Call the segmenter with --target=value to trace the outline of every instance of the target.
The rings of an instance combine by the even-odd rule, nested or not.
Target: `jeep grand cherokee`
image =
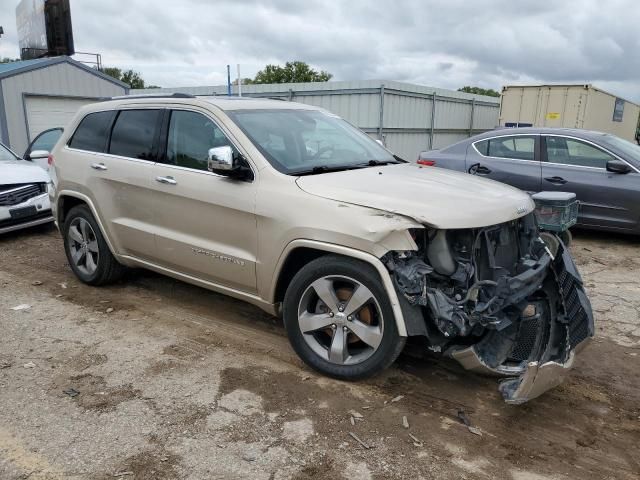
[[[291,346],[308,365],[324,374],[343,379],[358,379],[375,374],[394,362],[409,337],[424,348],[456,359],[467,369],[505,376],[499,388],[507,402],[521,403],[556,385],[573,362],[575,353],[594,332],[593,316],[578,273],[568,250],[559,239],[553,253],[539,236],[531,197],[515,188],[465,174],[407,163],[337,116],[315,107],[283,101],[174,95],[162,97],[126,97],[82,107],[53,150],[53,205],[70,265],[80,281],[96,286],[119,279],[124,266],[143,267],[250,302],[269,312],[282,315]]]

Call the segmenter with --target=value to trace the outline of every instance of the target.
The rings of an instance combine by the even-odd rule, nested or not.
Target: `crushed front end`
[[[552,252],[540,236],[534,213],[513,221],[483,228],[451,230],[416,229],[411,232],[419,250],[403,252],[389,252],[383,259],[392,276],[397,290],[409,335],[425,337],[431,351],[440,352],[457,360],[467,369],[506,377],[499,388],[506,402],[516,404],[526,402],[560,383],[565,373],[573,364],[575,352],[594,334],[593,314],[578,271],[566,246],[556,236]]]

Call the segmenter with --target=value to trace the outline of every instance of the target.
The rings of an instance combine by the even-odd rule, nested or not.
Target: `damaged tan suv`
[[[593,316],[578,273],[567,249],[558,238],[552,252],[540,237],[529,195],[511,187],[461,173],[407,163],[337,116],[312,106],[273,100],[202,97],[175,94],[163,97],[123,97],[81,108],[53,150],[52,203],[70,265],[78,278],[89,285],[101,285],[119,278],[125,266],[144,267],[252,303],[273,314],[282,314],[292,347],[309,366],[325,374],[342,379],[359,379],[378,373],[396,359],[408,339],[426,349],[457,359],[467,369],[505,376],[499,388],[507,402],[521,403],[556,385],[573,362],[575,352],[594,332]]]

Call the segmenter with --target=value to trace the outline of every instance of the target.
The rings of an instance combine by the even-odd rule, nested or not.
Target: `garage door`
[[[86,104],[94,102],[96,100],[64,97],[50,97],[26,96],[25,100],[26,104],[26,110],[29,128],[29,138],[31,142],[38,134],[45,130],[56,127],[65,127],[75,114],[79,108]]]

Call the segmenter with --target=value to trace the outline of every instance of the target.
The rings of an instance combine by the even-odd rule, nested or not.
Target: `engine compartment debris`
[[[389,253],[382,258],[394,280],[410,335],[423,337],[429,350],[453,357],[467,369],[508,377],[498,388],[508,403],[522,403],[536,397],[561,382],[565,372],[572,366],[574,349],[594,335],[593,314],[579,274],[568,250],[559,237],[554,236],[558,243],[556,255],[552,256],[541,237],[533,213],[514,221],[476,229],[446,230],[418,229],[411,231],[419,250]]]

